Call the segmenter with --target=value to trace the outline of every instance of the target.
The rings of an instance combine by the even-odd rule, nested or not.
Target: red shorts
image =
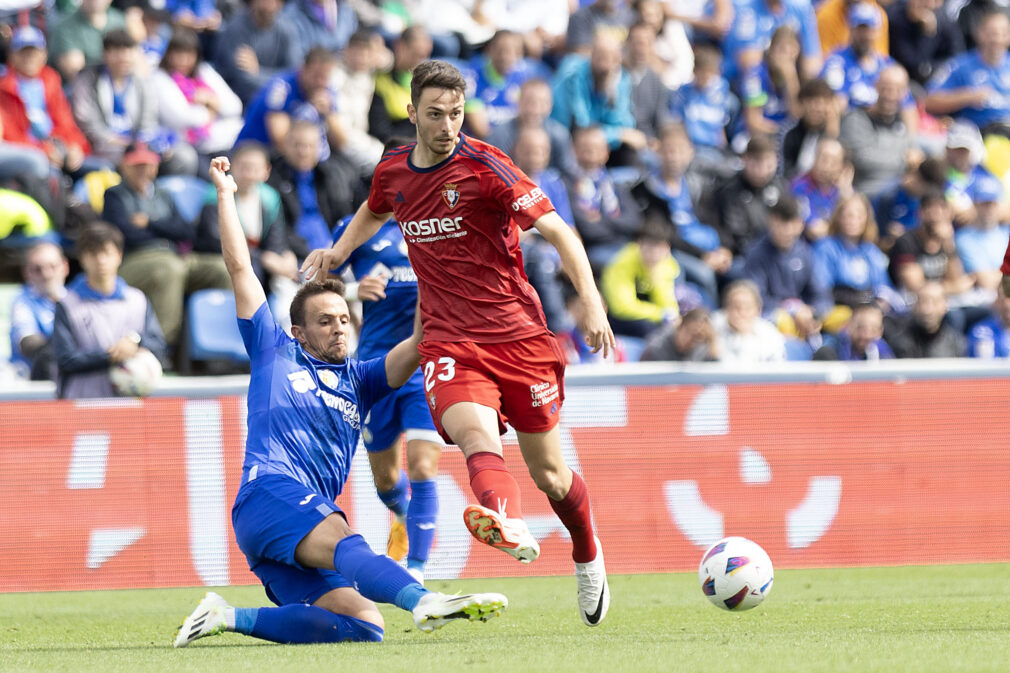
[[[510,342],[482,344],[470,342],[425,342],[419,346],[426,398],[438,433],[449,443],[454,443],[441,425],[441,417],[447,408],[458,402],[472,402],[498,410],[499,433],[505,434],[507,422],[518,431],[526,433],[546,432],[557,424],[564,395],[565,356],[552,333],[545,334]]]

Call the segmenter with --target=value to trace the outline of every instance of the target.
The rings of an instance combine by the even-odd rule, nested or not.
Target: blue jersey
[[[787,25],[793,29],[799,37],[801,52],[804,57],[820,57],[821,51],[816,15],[810,0],[782,0],[782,11],[774,12],[768,6],[766,0],[741,0],[733,3],[735,7],[735,16],[729,33],[723,41],[724,52],[726,59],[724,63],[724,74],[731,79],[735,78],[737,65],[736,61],[740,51],[751,50],[765,51],[769,45],[773,34],[780,26]]]
[[[761,107],[764,118],[780,126],[784,124],[789,118],[788,102],[781,94],[772,80],[766,64],[763,60],[761,63],[745,72],[740,81],[740,89],[742,101],[745,107]]]
[[[864,60],[860,59],[851,46],[836,51],[827,57],[820,76],[836,93],[846,96],[851,107],[869,107],[877,101],[876,83],[880,72],[886,67],[895,63],[894,59],[887,55],[876,53]],[[911,95],[907,93],[903,105],[907,106],[915,103]]]
[[[30,286],[25,285],[12,302],[10,318],[11,361],[29,364],[28,360],[22,356],[19,346],[20,342],[26,337],[36,335],[49,339],[52,335],[54,327],[55,309],[55,302],[47,296],[39,293]]]
[[[920,198],[909,193],[903,186],[900,185],[891,191],[883,194],[878,198],[875,211],[877,221],[883,228],[897,221],[905,230],[916,229],[920,223]]]
[[[320,130],[320,161],[324,161],[331,155],[326,133],[325,119],[313,104],[306,99],[298,80],[299,71],[296,70],[273,78],[256,94],[246,109],[245,122],[236,140],[236,145],[247,140],[255,140],[269,147],[271,143],[267,130],[266,119],[269,114],[276,112],[287,113],[293,121],[306,120],[316,123]],[[330,100],[335,112],[337,92],[330,89]]]
[[[975,185],[982,179],[998,180],[994,175],[980,165],[976,165],[967,173],[962,173],[953,168],[948,168],[944,194],[948,200],[955,208],[966,209],[973,205],[975,193]]]
[[[957,251],[966,273],[975,273],[981,271],[995,271],[1000,269],[1004,260],[1004,256],[1010,237],[1010,227],[1003,225],[984,230],[972,227],[962,227],[955,233],[955,240]]]
[[[884,253],[872,243],[863,241],[857,247],[837,237],[826,237],[817,242],[814,249],[816,273],[822,274],[820,282],[830,288],[841,287],[870,291],[877,295],[890,286],[887,274],[888,260]]]
[[[725,128],[731,118],[731,114],[737,106],[736,99],[730,91],[727,81],[721,78],[714,78],[704,89],[698,88],[693,82],[683,85],[672,94],[670,101],[670,111],[672,116],[682,122],[693,144],[721,148],[727,145]]]
[[[485,107],[489,123],[494,126],[507,122],[517,116],[519,92],[521,85],[529,79],[538,78],[550,82],[552,75],[549,69],[542,63],[524,58],[517,62],[508,74],[502,75],[495,70],[487,56],[476,56],[470,64],[475,80],[475,99],[480,100]]]
[[[362,301],[362,329],[359,340],[358,357],[364,359],[382,356],[397,344],[412,335],[417,297],[417,278],[411,266],[407,253],[407,246],[398,223],[391,218],[367,241],[356,249],[337,271],[341,272],[349,266],[357,280],[369,275],[383,275],[387,277],[386,298],[380,301]],[[352,216],[346,216],[334,230],[333,241],[338,241],[345,231]]]
[[[967,107],[958,111],[956,116],[974,123],[980,130],[995,122],[1004,122],[1010,119],[1010,59],[1004,57],[998,66],[990,66],[984,62],[977,49],[954,56],[935,76],[929,87],[930,91],[948,91],[964,88],[988,87],[993,93],[982,107]]]
[[[840,189],[836,186],[832,186],[826,191],[817,186],[808,174],[799,177],[794,180],[791,187],[800,209],[800,213],[806,226],[816,220],[829,221],[840,198]]]
[[[386,376],[384,358],[361,361],[349,358],[343,364],[331,364],[312,357],[276,324],[265,301],[251,318],[237,320],[251,363],[251,374],[247,399],[248,411],[248,432],[244,468],[249,478],[265,474],[279,474],[291,477],[322,496],[334,500],[340,494],[349,474],[352,458],[359,441],[361,421],[373,404],[391,392]]]
[[[676,227],[680,238],[694,246],[708,252],[714,251],[721,245],[719,237],[715,229],[700,222],[694,212],[686,177],[681,176],[679,191],[675,193],[667,187],[666,183],[656,171],[647,178],[650,189],[666,201],[670,217]]]
[[[969,357],[984,359],[1003,358],[1010,358],[1010,332],[996,316],[992,316],[974,325],[968,334],[968,344],[967,353]]]

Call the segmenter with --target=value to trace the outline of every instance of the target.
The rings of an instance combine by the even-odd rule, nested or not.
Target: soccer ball
[[[750,540],[740,537],[727,537],[714,544],[704,553],[699,568],[699,579],[703,593],[716,606],[726,610],[737,611],[748,610],[760,604],[770,591],[773,581],[773,567],[768,555],[759,545]]]
[[[162,376],[163,371],[161,365],[156,356],[146,349],[140,349],[135,356],[121,363],[113,364],[108,371],[113,386],[117,393],[122,396],[143,397],[149,395],[156,387]]]

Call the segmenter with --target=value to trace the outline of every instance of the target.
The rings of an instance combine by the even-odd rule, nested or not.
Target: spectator
[[[22,368],[34,380],[55,380],[55,370],[50,340],[52,336],[55,306],[65,295],[66,291],[64,284],[69,273],[69,265],[60,247],[52,242],[43,242],[30,247],[26,253],[22,271],[25,283],[11,305],[10,316],[11,361]]]
[[[923,196],[921,202],[921,225],[901,236],[895,243],[890,252],[889,272],[895,287],[909,296],[913,295],[928,282],[939,283],[947,295],[956,295],[969,291],[973,285],[972,279],[965,273],[956,252],[951,209],[943,194],[938,191],[930,191]]]
[[[232,147],[242,126],[242,103],[208,62],[202,60],[199,37],[192,30],[180,28],[173,33],[159,68],[151,77],[158,96],[159,115],[161,123],[177,132],[203,156],[228,150]]]
[[[371,170],[382,156],[383,144],[369,134],[368,116],[375,89],[375,72],[384,54],[388,53],[379,34],[368,29],[360,29],[351,35],[342,57],[334,69],[331,79],[331,87],[340,93],[339,106],[346,128],[345,154],[360,164],[363,170]]]
[[[797,202],[788,195],[784,195],[768,210],[768,229],[746,253],[743,263],[743,277],[751,280],[760,292],[765,313],[786,335],[798,337],[807,342],[819,338],[821,318],[831,310],[833,303],[831,294],[823,275],[816,273],[813,251],[808,243],[802,238],[803,222]]]
[[[722,243],[715,229],[699,221],[694,208],[694,200],[688,170],[694,156],[694,149],[683,126],[675,121],[662,126],[659,137],[659,168],[651,172],[636,190],[636,194],[644,194],[643,210],[653,204],[666,213],[670,222],[670,237],[674,256],[682,270],[682,280],[692,283],[702,291],[704,302],[712,307],[718,295],[717,276],[726,274],[732,265],[733,255]]]
[[[549,116],[553,105],[552,92],[550,86],[545,80],[533,78],[525,81],[520,87],[517,109],[517,117],[492,129],[486,141],[508,154],[512,154],[520,129],[527,127],[541,127],[548,134],[550,141],[550,166],[566,177],[574,175],[577,170],[570,130]]]
[[[83,272],[71,282],[63,299],[57,304],[52,342],[54,356],[58,367],[57,393],[60,398],[74,399],[115,396],[109,375],[109,365],[126,362],[144,348],[163,361],[165,353],[165,343],[157,320],[150,304],[141,291],[129,286],[117,273],[123,258],[123,237],[121,232],[105,223],[95,223],[82,230],[77,241],[77,249]]]
[[[654,47],[656,36],[652,27],[644,23],[637,23],[630,28],[626,47],[625,66],[631,81],[632,108],[635,119],[636,128],[652,141],[656,138],[659,130],[669,118],[669,101],[671,93],[654,67],[656,59]]]
[[[729,284],[724,292],[723,309],[713,315],[712,322],[716,337],[716,347],[720,362],[735,364],[753,364],[785,361],[785,339],[773,324],[761,317],[762,307],[759,289],[750,280],[738,280]]]
[[[298,120],[291,125],[286,139],[281,145],[281,155],[275,160],[268,183],[280,194],[285,220],[289,228],[289,244],[298,259],[302,260],[313,249],[330,247],[332,240],[332,228],[345,215],[354,212],[362,197],[359,188],[361,177],[356,168],[338,154],[323,161],[319,143],[318,127],[312,121]]]
[[[623,42],[627,35],[627,28],[633,21],[633,14],[627,3],[616,0],[596,0],[590,4],[582,3],[583,6],[572,14],[569,20],[567,31],[567,47],[570,52],[585,55],[590,53],[599,34],[604,31],[608,32],[619,42]]]
[[[576,175],[566,181],[576,227],[582,239],[594,269],[602,269],[633,236],[639,225],[638,216],[623,190],[619,189],[606,165],[609,155],[606,136],[600,127],[585,127],[574,130],[574,146],[578,169]]]
[[[876,361],[894,358],[894,353],[883,337],[883,312],[877,303],[868,303],[855,306],[847,326],[836,335],[830,335],[825,338],[825,344],[813,354],[813,360],[850,361]]]
[[[948,308],[945,290],[938,281],[925,281],[915,292],[915,302],[910,315],[900,320],[895,320],[886,332],[888,340],[897,358],[953,358],[965,356],[966,348],[964,336],[945,321]]]
[[[554,105],[551,116],[567,128],[581,128],[597,125],[602,128],[611,151],[617,151],[623,144],[625,157],[615,157],[615,163],[632,163],[627,155],[646,147],[645,134],[635,128],[635,119],[631,109],[631,81],[621,62],[621,44],[611,33],[599,32],[595,36],[589,58],[574,56],[558,70],[554,84]]]
[[[50,60],[62,76],[64,81],[71,82],[84,67],[101,63],[103,50],[102,39],[105,33],[113,30],[130,29],[131,34],[135,36],[142,35],[142,28],[139,24],[127,26],[126,18],[122,12],[110,6],[112,0],[82,0],[76,10],[66,16],[52,27],[50,35],[51,39]]]
[[[410,26],[393,42],[393,61],[390,70],[376,74],[374,92],[368,115],[368,123],[369,133],[383,143],[394,137],[414,137],[417,131],[408,118],[407,105],[411,103],[410,91],[411,73],[416,66],[431,56],[433,45],[430,35],[421,26]]]
[[[235,142],[253,140],[269,146],[273,152],[278,152],[293,123],[300,120],[312,122],[316,127],[320,158],[325,161],[331,154],[331,147],[340,152],[346,140],[345,124],[337,110],[337,92],[330,87],[330,81],[337,57],[319,46],[310,50],[306,57],[304,65],[298,70],[276,77],[256,95],[246,110],[245,122]]]
[[[852,192],[851,164],[847,164],[844,149],[837,140],[823,137],[818,144],[814,164],[810,172],[795,179],[792,183],[791,189],[798,202],[805,226],[804,235],[809,241],[816,241],[827,234],[829,221],[841,197]]]
[[[887,273],[888,258],[876,245],[878,233],[872,210],[866,196],[855,192],[840,200],[829,223],[828,235],[814,245],[816,271],[823,275],[822,283],[831,289],[835,306],[851,308],[861,304],[882,301],[889,306],[903,307],[905,303],[897,301]],[[844,323],[850,315],[849,310],[841,310],[835,320],[836,326]]]
[[[142,143],[134,143],[124,154],[120,169],[123,182],[105,191],[103,218],[122,232],[124,257],[119,273],[126,282],[142,291],[149,298],[169,346],[176,346],[180,339],[185,295],[195,290],[209,288],[230,288],[230,281],[222,256],[192,253],[184,257],[179,254],[178,245],[192,243],[195,227],[183,219],[170,195],[153,183],[158,171],[159,156]]]
[[[719,360],[717,339],[709,314],[704,308],[695,308],[684,314],[679,322],[671,322],[651,334],[640,357],[641,361],[708,362]]]
[[[1010,47],[1010,20],[1004,10],[994,5],[982,15],[975,35],[978,47],[954,57],[938,71],[931,82],[925,103],[926,111],[934,115],[950,115],[972,122],[985,134],[1001,129],[1004,134],[1010,127],[1010,63],[1007,58],[1007,52]]]
[[[876,206],[877,220],[885,225],[883,238],[879,243],[881,248],[886,251],[890,249],[894,241],[906,231],[918,227],[920,219],[920,200],[925,193],[933,191],[943,191],[945,184],[945,167],[942,161],[931,156],[917,165],[912,165],[906,170],[902,181],[893,188],[880,195]]]
[[[4,141],[38,148],[45,152],[53,166],[71,173],[79,171],[90,148],[87,139],[75,123],[57,72],[45,64],[47,56],[45,36],[37,29],[26,25],[15,31],[10,44],[10,67],[0,79],[0,127]]]
[[[679,268],[671,253],[668,230],[665,220],[659,214],[647,217],[634,240],[622,247],[603,271],[601,282],[602,294],[608,308],[608,317],[615,334],[641,338],[645,338],[656,329],[666,323],[679,321],[678,305],[674,290],[674,282],[679,273]]]
[[[964,38],[956,23],[942,9],[944,2],[940,0],[907,0],[891,3],[887,9],[889,31],[890,53],[898,63],[904,67],[913,81],[920,86],[925,86],[939,67],[946,61],[965,50]]]
[[[875,0],[826,0],[816,6],[817,23],[822,52],[828,54],[846,46],[851,43],[858,23],[853,19],[861,18],[853,15],[853,9],[856,5],[863,4],[867,5],[874,15],[873,22],[882,29],[875,35],[873,46],[878,53],[885,54],[889,53],[888,16]]]
[[[876,84],[877,100],[867,108],[853,108],[841,120],[840,139],[854,167],[854,188],[872,199],[901,177],[909,160],[914,146],[912,134],[902,117],[902,108],[908,96],[908,76],[902,67],[895,64],[883,68],[878,75]]]
[[[729,79],[757,64],[770,43],[771,37],[780,26],[789,25],[795,27],[801,43],[800,69],[801,79],[813,78],[821,70],[821,49],[815,14],[811,3],[786,0],[742,0],[734,5],[736,10],[732,27],[722,45],[728,61],[726,74]]]
[[[358,27],[357,17],[351,3],[347,0],[291,0],[283,10],[281,15],[295,28],[296,42],[301,50],[298,58],[303,59],[309,50],[315,47],[321,47],[333,53],[343,50],[352,34]]]
[[[766,230],[768,207],[777,202],[781,196],[789,191],[789,187],[777,174],[778,155],[775,147],[766,136],[754,136],[749,142],[743,156],[743,167],[740,172],[722,183],[716,190],[715,198],[718,215],[718,228],[723,247],[727,248],[735,257],[740,256]]]
[[[789,121],[798,118],[801,113],[798,95],[802,86],[797,66],[800,50],[799,38],[791,26],[785,25],[776,30],[762,60],[755,66],[743,72],[740,87],[746,126],[750,134],[776,135],[784,129]]]
[[[246,105],[273,78],[285,72],[296,69],[301,63],[301,51],[295,29],[281,13],[284,5],[284,0],[247,0],[247,6],[229,19],[217,35],[214,62],[215,67],[230,87]]]
[[[674,92],[670,100],[670,111],[672,116],[683,123],[693,144],[698,148],[705,148],[708,163],[720,163],[728,145],[727,129],[739,106],[739,102],[730,91],[728,82],[720,75],[721,57],[718,51],[710,45],[696,45],[695,50],[694,80]]]
[[[532,78],[544,79],[550,76],[550,72],[544,64],[523,57],[523,40],[521,35],[507,30],[499,30],[485,49],[484,54],[474,57],[470,64],[476,80],[476,88],[473,102],[482,106],[482,112],[491,128],[507,123],[517,115],[518,109],[517,103],[521,84]]]
[[[877,37],[887,34],[881,27],[883,11],[869,0],[858,0],[849,5],[848,13],[851,30],[851,42],[832,51],[826,59],[821,76],[844,101],[850,107],[868,107],[876,101],[877,95],[875,84],[882,69],[896,62],[887,54],[886,49],[880,50],[877,46]],[[914,106],[914,102],[908,94],[902,104]]]
[[[560,277],[561,260],[554,246],[546,242],[534,227],[520,234],[525,272],[540,298],[549,329],[557,334],[572,328],[571,319],[565,310],[564,291]],[[549,167],[550,149],[550,140],[545,130],[537,126],[521,128],[512,156],[516,164],[545,194],[565,222],[574,227],[574,221],[568,196],[563,180],[558,172]]]
[[[674,5],[663,0],[637,0],[633,3],[637,17],[632,25],[641,24],[650,28],[651,37],[649,41],[652,64],[666,88],[675,89],[690,81],[693,75],[693,51],[688,35],[687,24],[675,19]],[[716,0],[712,5],[718,11],[729,4],[729,0]],[[632,38],[629,32],[628,38],[629,44]]]
[[[144,61],[138,65],[138,71],[148,72],[157,67],[162,58],[171,34],[171,17],[167,10],[161,7],[154,7],[149,0],[145,0],[141,5],[141,21],[143,28],[143,37],[138,40],[138,45]]]
[[[1010,358],[1010,300],[1000,288],[990,316],[975,324],[968,333],[967,346],[967,356],[981,359]]]
[[[162,155],[161,170],[165,173],[195,174],[199,165],[195,149],[185,141],[175,139],[175,133],[159,125],[158,95],[153,80],[135,73],[140,56],[136,42],[124,29],[107,32],[103,40],[103,64],[85,68],[74,81],[71,96],[72,107],[75,118],[91,145],[95,156],[109,162],[113,166],[118,164],[126,147],[136,138],[148,143]]]
[[[981,165],[985,155],[985,147],[981,135],[975,126],[969,122],[954,122],[947,130],[946,147],[946,175],[945,194],[952,207],[956,224],[960,225],[972,221],[975,217],[973,202],[974,185],[981,180],[995,177]]]
[[[273,187],[266,184],[271,168],[269,154],[266,147],[252,140],[235,147],[231,162],[231,174],[237,186],[235,197],[238,215],[249,247],[253,270],[266,291],[286,298],[285,307],[296,292],[299,279],[297,258],[290,249],[280,196]],[[194,252],[222,255],[216,198],[207,198],[198,220],[193,247]],[[207,197],[213,196],[208,190]]]
[[[549,53],[565,51],[566,32],[570,18],[570,3],[566,0],[500,0],[496,2],[484,2],[479,9],[490,25],[496,26],[500,29],[515,32],[523,37],[525,52],[533,58],[538,58]]]
[[[221,26],[222,16],[215,5],[214,0],[165,0],[165,9],[171,13],[171,21],[174,26],[186,28],[199,33],[216,33]]]
[[[813,166],[816,148],[821,138],[838,138],[840,126],[840,111],[831,88],[821,79],[813,79],[802,84],[798,94],[800,116],[796,123],[786,131],[782,146],[782,172],[785,177],[790,178],[807,173]]]
[[[955,240],[956,248],[964,270],[973,281],[975,287],[991,296],[998,289],[1002,275],[1000,270],[1003,260],[1003,252],[1007,249],[1010,236],[1010,226],[1000,218],[1002,189],[999,180],[992,176],[984,176],[977,179],[971,189],[974,206],[973,211],[976,219],[956,231]]]

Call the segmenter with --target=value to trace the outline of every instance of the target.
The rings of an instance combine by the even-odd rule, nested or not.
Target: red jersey
[[[1001,266],[1001,272],[1005,275],[1010,275],[1010,243],[1008,243],[1008,247],[1005,253],[1003,264]]]
[[[418,279],[422,321],[425,341],[494,343],[516,340],[548,332],[540,301],[524,272],[517,230],[530,228],[539,217],[555,209],[544,193],[498,149],[460,134],[455,151],[446,159],[430,168],[418,168],[409,161],[415,143],[395,148],[383,156],[375,170],[367,207],[377,215],[392,212],[404,235],[411,264]]]

